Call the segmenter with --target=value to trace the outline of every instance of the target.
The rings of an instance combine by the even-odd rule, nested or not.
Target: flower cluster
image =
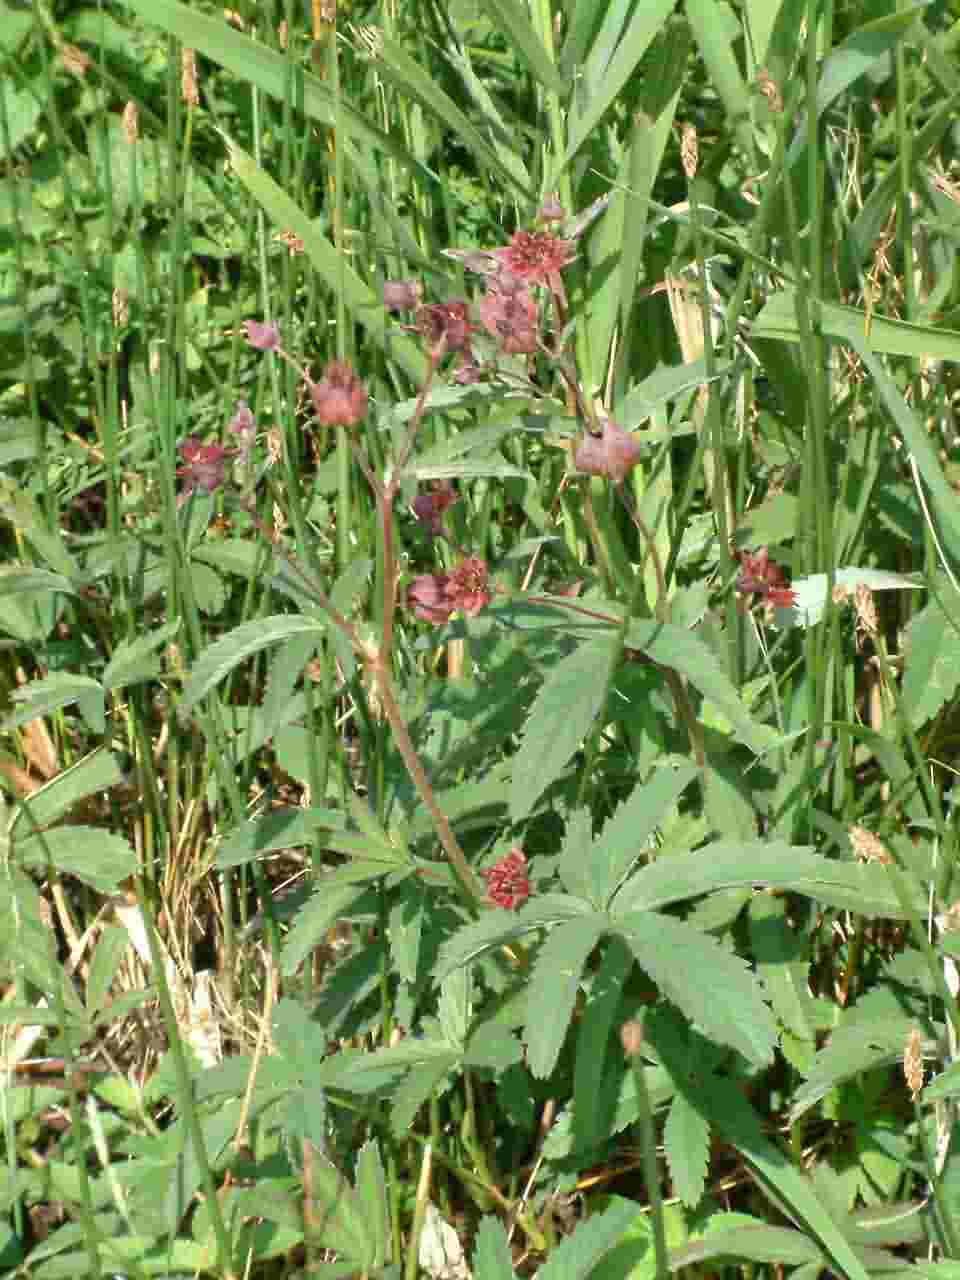
[[[740,571],[736,580],[736,590],[743,595],[754,595],[774,605],[782,607],[792,607],[796,602],[796,595],[787,582],[783,568],[770,559],[768,549],[764,547],[754,553],[740,552]]]
[[[417,617],[437,625],[446,624],[455,613],[461,612],[474,617],[492,598],[489,585],[487,565],[481,558],[469,557],[450,573],[421,575],[414,579],[407,590],[407,603]]]
[[[521,906],[530,895],[531,889],[527,866],[527,859],[519,847],[515,847],[491,867],[480,872],[487,885],[488,896],[493,903],[507,910],[514,910]]]
[[[185,465],[178,467],[176,473],[183,481],[182,493],[184,497],[198,490],[208,493],[214,492],[224,484],[228,464],[236,451],[217,444],[203,445],[197,437],[191,436],[184,439],[178,446]]]
[[[574,464],[577,470],[586,474],[609,477],[617,484],[621,483],[630,469],[636,465],[642,453],[642,447],[634,435],[626,431],[608,417],[603,424],[601,435],[585,435],[578,445],[574,455]]]
[[[458,500],[456,492],[449,484],[442,482],[431,490],[416,496],[412,504],[413,512],[419,522],[431,537],[440,536],[444,533],[442,521],[446,510]]]
[[[365,417],[368,406],[368,394],[362,381],[358,378],[349,362],[337,360],[329,363],[320,382],[308,381],[308,388],[318,422],[323,426],[353,427]]]

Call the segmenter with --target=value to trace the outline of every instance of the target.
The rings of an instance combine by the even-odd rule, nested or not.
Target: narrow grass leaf
[[[545,89],[559,97],[566,97],[570,91],[570,85],[554,64],[523,8],[513,0],[482,0],[483,6],[491,16],[495,28],[505,35],[512,50],[524,60],[530,73]]]
[[[478,1280],[515,1280],[515,1273],[512,1264],[512,1257],[505,1230],[499,1219],[488,1215],[481,1220],[476,1236],[473,1257],[473,1271]]]
[[[699,1203],[705,1187],[710,1147],[710,1126],[701,1110],[693,1105],[683,1093],[677,1093],[672,1101],[663,1132],[664,1150],[674,1191],[686,1206],[693,1208]]]
[[[547,188],[555,186],[563,169],[567,166],[594,131],[618,97],[654,38],[662,28],[675,7],[675,0],[649,0],[634,8],[627,27],[612,58],[605,66],[599,68],[594,51],[588,56],[584,73],[587,81],[595,86],[595,90],[582,113],[571,114],[568,130],[568,144],[559,170],[552,173]]]
[[[243,661],[266,648],[296,635],[325,633],[326,624],[323,620],[296,615],[275,615],[241,624],[205,650],[195,662],[185,685],[180,707],[181,714],[185,714]]]
[[[527,1063],[532,1074],[539,1079],[546,1079],[554,1069],[567,1032],[577,996],[583,967],[604,931],[606,923],[605,918],[597,916],[578,919],[561,924],[551,931],[537,955],[531,980],[525,1036],[527,1047]]]
[[[680,920],[653,912],[634,912],[616,921],[617,930],[633,953],[638,963],[663,992],[705,1036],[737,1050],[749,1061],[760,1068],[771,1061],[777,1034],[775,1021],[746,962],[703,933]]]
[[[236,143],[224,135],[233,171],[263,208],[279,231],[291,231],[303,241],[305,252],[315,269],[334,294],[342,293],[344,303],[357,323],[362,324],[369,338],[382,348],[387,356],[400,364],[411,379],[420,386],[426,378],[427,364],[424,355],[412,340],[388,327],[386,313],[380,298],[361,278],[317,225],[277,183]]]
[[[558,778],[577,748],[592,728],[605,703],[614,645],[619,646],[619,636],[582,645],[556,664],[547,676],[533,704],[520,748],[513,760],[509,813],[514,822],[520,822],[530,814],[543,792]]]
[[[752,139],[749,123],[750,107],[750,93],[740,71],[734,50],[739,24],[733,17],[731,9],[717,0],[686,0],[685,11],[704,62],[711,83],[721,98],[727,118],[743,144],[750,146]]]

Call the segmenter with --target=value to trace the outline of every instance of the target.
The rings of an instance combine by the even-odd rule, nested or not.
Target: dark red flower
[[[445,351],[465,351],[469,349],[470,337],[474,327],[470,322],[468,303],[462,299],[448,302],[424,305],[417,309],[415,327],[429,345],[435,348],[443,341]]]
[[[484,561],[476,557],[469,557],[450,573],[420,575],[412,581],[407,591],[407,603],[417,617],[438,625],[448,622],[455,613],[462,612],[472,617],[489,603],[491,598],[487,567]]]
[[[224,484],[228,464],[235,451],[217,444],[203,445],[197,437],[190,436],[181,442],[179,449],[185,465],[178,468],[176,473],[183,481],[183,494],[187,495],[198,489],[208,493],[213,492]]]
[[[559,284],[559,272],[573,260],[575,250],[573,241],[559,238],[546,231],[531,232],[520,230],[515,232],[507,246],[491,251],[491,256],[497,260],[502,269],[517,280],[529,285],[544,284],[556,289]]]
[[[642,453],[642,447],[633,434],[627,432],[608,417],[603,423],[602,434],[598,436],[585,435],[578,445],[574,455],[574,464],[577,470],[592,475],[607,476],[619,484],[637,463]]]
[[[740,572],[736,580],[736,590],[743,595],[755,595],[781,607],[792,607],[796,602],[796,595],[788,585],[783,567],[770,560],[768,549],[764,547],[753,553],[744,551],[740,553]]]
[[[266,351],[274,350],[279,346],[280,334],[278,326],[274,324],[265,324],[253,320],[245,322],[248,343],[257,350]]]
[[[530,895],[531,887],[527,871],[527,859],[519,847],[515,847],[490,868],[481,870],[480,874],[485,879],[490,900],[506,910],[515,910],[525,902]]]
[[[320,383],[308,382],[308,387],[318,422],[324,426],[336,426],[351,427],[357,424],[366,414],[368,406],[368,394],[362,381],[358,378],[348,361],[334,361],[328,364]]]
[[[442,520],[446,509],[458,500],[456,492],[449,484],[443,483],[431,491],[419,494],[414,499],[412,505],[416,518],[429,532],[433,537],[443,534]]]
[[[509,276],[501,281],[492,282],[478,306],[481,322],[486,329],[500,344],[506,354],[530,354],[537,351],[539,344],[539,312],[537,304],[526,286],[517,283]]]

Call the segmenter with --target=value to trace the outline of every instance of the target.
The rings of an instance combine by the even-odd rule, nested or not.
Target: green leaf
[[[100,683],[91,677],[70,673],[55,673],[16,690],[12,695],[12,700],[19,708],[3,721],[3,728],[9,730],[72,705],[87,702],[87,708],[79,707],[86,720],[91,713],[96,720],[97,709],[102,719],[104,706],[104,691]]]
[[[809,992],[809,944],[803,934],[786,923],[787,903],[766,894],[754,895],[749,908],[749,920],[751,947],[759,976],[779,1021],[792,1035],[811,1045],[815,1039],[816,1027],[812,998]]]
[[[699,774],[694,765],[666,766],[654,768],[649,778],[636,786],[629,797],[606,823],[590,852],[586,873],[591,883],[590,901],[598,909],[605,909],[635,862],[645,851],[650,837],[686,788]]]
[[[683,1093],[677,1093],[672,1102],[664,1128],[664,1149],[674,1191],[686,1206],[693,1208],[699,1203],[705,1187],[710,1145],[710,1127],[701,1110],[693,1105]]]
[[[588,1149],[605,1140],[612,1134],[619,1087],[626,1066],[620,1038],[613,1033],[622,1007],[624,988],[634,964],[633,956],[621,938],[607,938],[579,1023],[576,1052],[574,1056],[573,1125],[576,1149]]]
[[[271,812],[232,830],[225,838],[217,854],[215,865],[221,869],[244,865],[257,858],[270,853],[313,844],[320,831],[343,829],[344,815],[334,810],[319,808],[291,808]]]
[[[544,791],[555,781],[584,737],[588,735],[605,703],[612,659],[619,650],[619,636],[611,637],[581,645],[555,665],[545,680],[534,702],[519,751],[513,758],[510,803],[511,820],[516,823],[527,817]]]
[[[617,895],[612,906],[614,916],[640,909],[656,910],[714,890],[752,885],[801,893],[828,904],[870,916],[900,919],[904,913],[882,865],[833,861],[781,841],[717,842],[691,853],[664,855],[636,872]],[[915,886],[915,909],[924,911],[922,886]]]
[[[364,889],[365,885],[339,884],[332,889],[324,886],[323,877],[319,877],[318,889],[297,914],[283,947],[281,968],[284,976],[291,976],[296,973],[311,951],[325,941],[326,934],[338,918],[347,914]]]
[[[5,566],[0,569],[0,598],[25,592],[39,593],[49,591],[72,596],[77,594],[77,589],[71,581],[62,574],[38,568],[15,566]]]
[[[12,839],[21,839],[33,835],[36,828],[44,828],[54,823],[82,800],[90,796],[104,793],[122,781],[123,775],[115,756],[104,748],[98,748],[81,759],[22,801],[10,826],[9,834]]]
[[[499,1219],[489,1216],[483,1216],[476,1234],[473,1258],[473,1273],[476,1280],[515,1280],[515,1273],[512,1264],[512,1257],[505,1230]]]
[[[504,34],[512,50],[523,59],[531,73],[545,89],[560,97],[567,97],[571,87],[555,66],[537,33],[532,26],[525,10],[514,0],[483,0],[483,5],[492,18],[495,29]]]
[[[801,1231],[783,1227],[768,1226],[759,1219],[743,1213],[722,1213],[714,1216],[704,1234],[685,1247],[670,1252],[671,1270],[718,1259],[795,1266],[810,1262],[826,1268],[827,1260],[815,1243]]]
[[[716,0],[686,0],[685,11],[704,61],[710,82],[720,96],[730,128],[738,134],[741,144],[751,146],[753,135],[748,122],[750,111],[750,94],[741,74],[734,50],[736,38],[741,34],[739,23],[734,20],[730,8]]]
[[[162,625],[133,641],[121,641],[116,647],[102,674],[102,682],[105,689],[109,690],[122,688],[154,678],[160,667],[154,655],[176,635],[180,628],[180,619]]]
[[[205,650],[195,662],[184,689],[179,711],[185,714],[245,659],[269,646],[295,635],[320,634],[326,630],[326,623],[320,619],[294,615],[275,615],[241,624]]]
[[[907,1038],[917,1026],[916,1019],[906,1015],[899,1015],[885,1008],[879,1016],[853,1020],[834,1029],[827,1045],[817,1053],[814,1064],[805,1081],[797,1090],[791,1105],[791,1118],[796,1120],[839,1084],[868,1071],[902,1061]]]
[[[531,978],[525,1034],[528,1066],[534,1077],[546,1079],[554,1069],[573,1013],[583,967],[606,928],[606,918],[597,916],[567,921],[553,929],[540,949]]]
[[[123,881],[137,871],[137,855],[125,838],[99,828],[75,825],[54,829],[16,841],[14,855],[22,866],[43,871],[50,862],[61,874],[70,874],[101,893],[113,893]]]
[[[639,1213],[638,1203],[631,1201],[616,1201],[600,1214],[595,1214],[582,1223],[553,1250],[537,1274],[537,1280],[586,1280],[595,1265],[618,1244]]]
[[[686,678],[727,717],[738,739],[758,754],[767,750],[777,742],[777,735],[769,726],[760,724],[753,720],[734,686],[718,667],[715,655],[704,642],[685,628],[647,620],[632,620],[628,627],[625,642],[629,648],[638,649],[663,666],[671,667]]]
[[[387,1261],[389,1252],[389,1213],[385,1178],[378,1145],[373,1139],[364,1143],[357,1156],[356,1177],[357,1196],[364,1213],[371,1241],[374,1267],[382,1266]]]
[[[627,27],[612,58],[607,58],[606,51],[594,46],[584,68],[583,79],[592,89],[583,94],[584,108],[570,112],[567,147],[561,164],[544,184],[547,190],[555,186],[562,172],[587,140],[593,136],[602,119],[613,105],[656,35],[663,28],[675,6],[675,0],[648,0],[634,8]]]
[[[730,952],[712,938],[681,921],[655,912],[634,912],[618,921],[616,926],[640,965],[663,992],[705,1036],[740,1052],[749,1062],[761,1067],[771,1062],[777,1033],[774,1019],[762,996],[760,987],[745,961]]]
[[[449,1048],[445,1057],[439,1056],[410,1070],[403,1081],[393,1089],[391,1104],[391,1130],[398,1139],[408,1135],[420,1110],[440,1086],[448,1072],[459,1063],[459,1055]]]
[[[908,622],[903,643],[904,671],[901,692],[901,705],[911,724],[918,729],[934,718],[955,695],[960,681],[960,664],[955,660],[958,636],[955,623],[949,619],[940,600],[935,598]]]

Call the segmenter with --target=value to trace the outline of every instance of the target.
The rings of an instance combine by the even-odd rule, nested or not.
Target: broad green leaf
[[[389,1250],[389,1215],[385,1177],[378,1144],[372,1139],[364,1143],[357,1156],[356,1175],[357,1196],[364,1212],[373,1253],[373,1267],[380,1267],[387,1261]]]
[[[155,656],[157,651],[175,636],[181,627],[180,619],[162,625],[133,641],[123,641],[117,645],[102,674],[102,680],[105,690],[118,689],[154,678],[160,668]]]
[[[612,659],[619,646],[619,637],[613,637],[582,645],[556,664],[547,676],[535,700],[525,728],[520,749],[512,760],[510,811],[512,820],[517,823],[528,816],[545,790],[557,779],[579,745],[590,732],[605,703]]]
[[[92,1016],[102,1009],[108,997],[115,974],[130,945],[130,937],[125,927],[118,923],[105,928],[96,945],[90,964],[86,983],[85,998],[86,1007]]]
[[[591,815],[587,809],[577,809],[568,818],[558,865],[559,876],[566,891],[573,896],[582,898],[596,907],[606,905],[597,901],[593,894],[593,878],[590,865],[593,844]]]
[[[15,566],[5,566],[0,569],[0,598],[22,592],[34,592],[49,591],[73,596],[77,594],[77,587],[63,574],[38,568]]]
[[[650,837],[686,788],[699,774],[694,765],[681,765],[678,769],[668,765],[656,768],[645,780],[637,784],[629,797],[605,824],[590,853],[586,873],[591,885],[590,902],[599,909],[605,909],[635,862],[645,851]]]
[[[881,1016],[845,1023],[834,1029],[826,1046],[817,1053],[813,1067],[803,1084],[796,1090],[791,1107],[791,1116],[794,1121],[809,1110],[837,1085],[871,1070],[902,1062],[905,1045],[910,1034],[918,1026],[915,1018],[885,1010]]]
[[[311,1171],[314,1202],[312,1218],[316,1233],[313,1240],[350,1258],[359,1270],[366,1272],[373,1266],[376,1241],[373,1224],[366,1219],[365,1206],[341,1172],[319,1154],[314,1160]]]
[[[393,1089],[391,1100],[391,1130],[398,1139],[408,1135],[420,1110],[440,1087],[445,1077],[459,1062],[459,1055],[448,1047],[446,1056],[439,1056],[428,1062],[411,1069],[401,1083]]]
[[[809,991],[809,943],[801,932],[790,927],[786,920],[787,902],[765,894],[754,895],[750,904],[749,919],[751,946],[758,973],[778,1019],[793,1036],[809,1043],[814,1041],[816,1029],[812,998]]]
[[[342,829],[344,822],[343,815],[335,810],[319,808],[292,808],[272,812],[244,824],[228,833],[218,851],[215,864],[220,869],[239,866],[270,853],[312,844],[320,831],[334,831]]]
[[[960,679],[960,666],[957,662],[958,633],[955,626],[947,616],[939,599],[932,599],[925,608],[911,619],[906,629],[903,645],[904,674],[901,690],[902,707],[911,724],[918,729],[936,716],[949,701],[955,697]]]
[[[122,781],[123,775],[115,756],[103,748],[98,748],[58,775],[23,801],[11,823],[9,833],[12,839],[25,838],[33,834],[36,828],[44,828],[55,822],[84,798],[105,792]]]
[[[69,673],[56,673],[35,681],[14,691],[11,699],[19,708],[3,720],[3,728],[9,730],[35,719],[44,717],[64,708],[90,700],[102,711],[104,702],[103,689],[99,682],[91,677]]]
[[[491,948],[509,943],[543,926],[557,923],[591,913],[585,904],[570,896],[557,894],[543,894],[529,901],[520,911],[512,912],[497,908],[483,913],[477,920],[465,925],[443,943],[433,975],[434,981],[440,983],[454,969],[469,964]]]
[[[632,620],[628,627],[625,643],[631,648],[640,650],[659,663],[672,668],[682,675],[723,713],[732,725],[737,738],[759,754],[770,748],[778,739],[772,729],[753,720],[734,686],[719,668],[715,656],[706,644],[691,632],[678,626],[646,620]]]
[[[674,1191],[688,1207],[693,1208],[699,1203],[704,1191],[710,1151],[710,1126],[701,1109],[693,1106],[683,1093],[676,1093],[671,1104],[663,1132],[664,1150]]]
[[[797,601],[789,608],[778,607],[776,613],[776,624],[781,627],[792,621],[804,627],[813,626],[821,620],[826,604],[828,577],[824,572],[796,579],[790,584]],[[903,575],[881,570],[856,567],[843,567],[836,570],[835,585],[852,595],[860,584],[873,591],[884,590],[914,590],[923,588],[926,584]]]
[[[716,842],[694,852],[664,856],[637,871],[613,900],[614,916],[640,909],[655,910],[719,889],[753,885],[796,892],[840,908],[867,915],[893,919],[902,919],[902,908],[882,865],[834,861],[780,841]],[[915,908],[924,911],[922,886],[915,886]]]
[[[768,1226],[759,1219],[743,1213],[722,1213],[712,1218],[706,1232],[686,1247],[670,1252],[671,1268],[703,1263],[713,1259],[731,1260],[794,1266],[813,1263],[825,1268],[827,1260],[814,1242],[801,1231],[783,1227]]]
[[[586,1280],[597,1263],[620,1242],[624,1234],[638,1215],[638,1203],[631,1201],[615,1201],[601,1213],[593,1215],[578,1225],[550,1254],[546,1262],[537,1273],[538,1280]]]
[[[476,1234],[473,1257],[473,1273],[477,1280],[515,1280],[515,1273],[512,1264],[512,1257],[505,1230],[499,1219],[487,1215],[482,1218]]]
[[[366,886],[353,884],[340,884],[332,889],[326,888],[321,877],[316,891],[311,898],[299,911],[284,943],[282,954],[282,973],[286,976],[293,976],[312,951],[326,941],[326,936],[333,924],[342,916],[346,915]]]
[[[546,1079],[554,1069],[573,1013],[583,967],[603,933],[606,925],[605,918],[597,916],[572,920],[561,924],[551,931],[538,953],[531,976],[525,1036],[529,1069],[536,1078]]]
[[[574,1058],[573,1125],[575,1148],[588,1149],[604,1141],[613,1133],[619,1086],[624,1074],[625,1060],[619,1036],[615,1034],[627,980],[634,965],[633,956],[621,938],[609,936],[602,950],[598,967],[593,977],[587,1001],[580,1017]]]
[[[415,982],[418,974],[421,950],[421,940],[428,899],[426,886],[414,876],[405,881],[393,891],[390,904],[388,934],[392,968],[404,982]]]
[[[474,1030],[468,1035],[463,1054],[463,1065],[492,1070],[499,1074],[511,1066],[521,1062],[523,1058],[523,1050],[519,1041],[507,1028],[494,1021],[487,1021],[475,1026]]]
[[[242,624],[204,650],[194,664],[185,686],[180,706],[181,713],[186,713],[244,660],[270,646],[295,635],[324,633],[327,624],[322,620],[299,615],[275,615]]]
[[[137,871],[137,855],[125,838],[99,828],[74,825],[55,829],[17,840],[13,855],[22,866],[43,871],[49,863],[62,874],[70,874],[101,893],[113,893],[123,881]]]
[[[634,912],[617,920],[616,927],[643,969],[694,1026],[710,1039],[737,1050],[750,1062],[760,1068],[771,1061],[777,1033],[774,1019],[761,994],[761,988],[746,963],[708,935],[675,918],[648,911]]]
[[[379,297],[361,278],[316,224],[251,157],[231,139],[226,138],[232,170],[262,206],[278,230],[293,232],[303,240],[305,252],[316,270],[335,294],[342,294],[345,305],[357,323],[363,325],[368,337],[404,368],[410,378],[419,385],[426,381],[427,362],[419,347],[404,335],[397,334],[392,325],[388,335],[386,312]]]

